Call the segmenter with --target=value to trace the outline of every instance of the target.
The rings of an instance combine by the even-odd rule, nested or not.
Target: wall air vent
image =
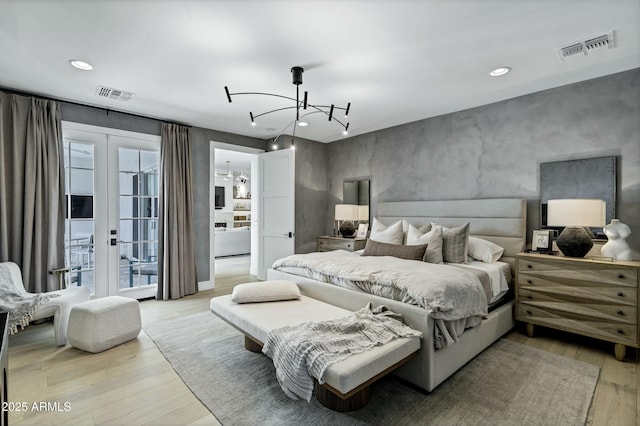
[[[610,49],[615,48],[615,34],[614,30],[602,35],[571,43],[555,49],[560,59],[563,61],[576,56],[585,56],[597,50],[608,48]]]
[[[135,96],[135,93],[107,87],[103,86],[98,86],[96,93],[97,96],[113,100],[119,100],[125,102],[129,101],[131,99]]]

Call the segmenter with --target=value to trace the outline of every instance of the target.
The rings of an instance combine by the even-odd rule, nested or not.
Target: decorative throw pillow
[[[389,226],[383,224],[374,216],[369,239],[372,240],[385,243],[402,245],[403,241],[402,221],[400,220]]]
[[[427,244],[416,245],[410,246],[384,243],[369,239],[361,256],[391,256],[403,259],[416,260],[422,261],[424,257],[427,248]]]
[[[492,242],[479,238],[470,236],[468,243],[468,255],[473,259],[487,263],[493,263],[499,260],[504,252],[504,248]]]
[[[423,225],[418,227],[411,224],[405,219],[402,219],[403,235],[403,244],[407,244],[407,238],[409,227],[412,226],[417,229],[423,234],[428,233],[431,229],[431,224],[429,224]]]
[[[285,280],[270,280],[272,281],[257,282],[240,284],[235,286],[232,293],[232,301],[239,304],[246,303],[281,301],[299,299],[301,295],[298,287],[294,282]]]
[[[449,263],[467,263],[469,230],[469,221],[460,227],[448,228],[448,227],[431,223],[432,228],[441,227],[443,234],[443,261]]]
[[[409,246],[424,244],[428,244],[423,260],[430,263],[443,263],[443,234],[442,227],[437,227],[425,233],[418,229],[412,225],[409,224],[406,244]]]

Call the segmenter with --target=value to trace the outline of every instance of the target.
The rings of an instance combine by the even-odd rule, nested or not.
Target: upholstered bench
[[[74,347],[89,352],[96,353],[101,352],[128,341],[136,338],[141,330],[141,319],[138,301],[133,299],[117,296],[111,296],[82,303],[73,307],[70,314],[67,336],[69,343]]]
[[[321,385],[316,382],[316,399],[325,406],[336,411],[349,411],[359,409],[369,401],[369,385],[409,360],[420,348],[421,341],[417,336],[411,338],[399,338],[365,352],[353,355],[346,359],[329,366],[324,375],[325,383]],[[263,343],[267,335],[271,330],[282,327],[295,325],[309,321],[323,321],[341,318],[353,312],[301,295],[298,300],[276,301],[257,303],[236,303],[232,301],[232,295],[211,298],[210,307],[212,312],[240,331],[245,335],[245,348],[251,351],[261,352]]]

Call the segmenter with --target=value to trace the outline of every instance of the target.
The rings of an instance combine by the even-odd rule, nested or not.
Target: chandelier
[[[349,123],[344,123],[334,116],[334,111],[339,110],[344,111],[344,118],[348,118],[350,107],[350,101],[345,108],[332,105],[315,105],[308,102],[308,92],[304,91],[303,99],[300,101],[300,86],[303,82],[302,76],[305,68],[298,66],[291,67],[292,78],[292,82],[296,87],[296,98],[278,94],[259,92],[243,92],[231,93],[226,85],[225,90],[228,101],[232,103],[232,96],[243,95],[259,95],[276,97],[290,100],[295,102],[293,106],[280,108],[260,113],[255,115],[250,110],[249,114],[252,126],[256,125],[256,119],[263,116],[273,113],[286,110],[295,109],[295,119],[284,127],[273,140],[273,149],[277,149],[278,145],[277,141],[284,132],[293,125],[292,140],[291,148],[294,149],[294,139],[297,126],[306,126],[309,124],[301,119],[307,116],[320,113],[328,117],[328,121],[336,123],[342,127],[344,136],[348,134]]]

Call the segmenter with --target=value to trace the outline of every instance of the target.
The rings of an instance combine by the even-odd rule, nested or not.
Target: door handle
[[[293,232],[289,232],[282,235],[289,237],[287,238],[293,238],[294,233]]]

